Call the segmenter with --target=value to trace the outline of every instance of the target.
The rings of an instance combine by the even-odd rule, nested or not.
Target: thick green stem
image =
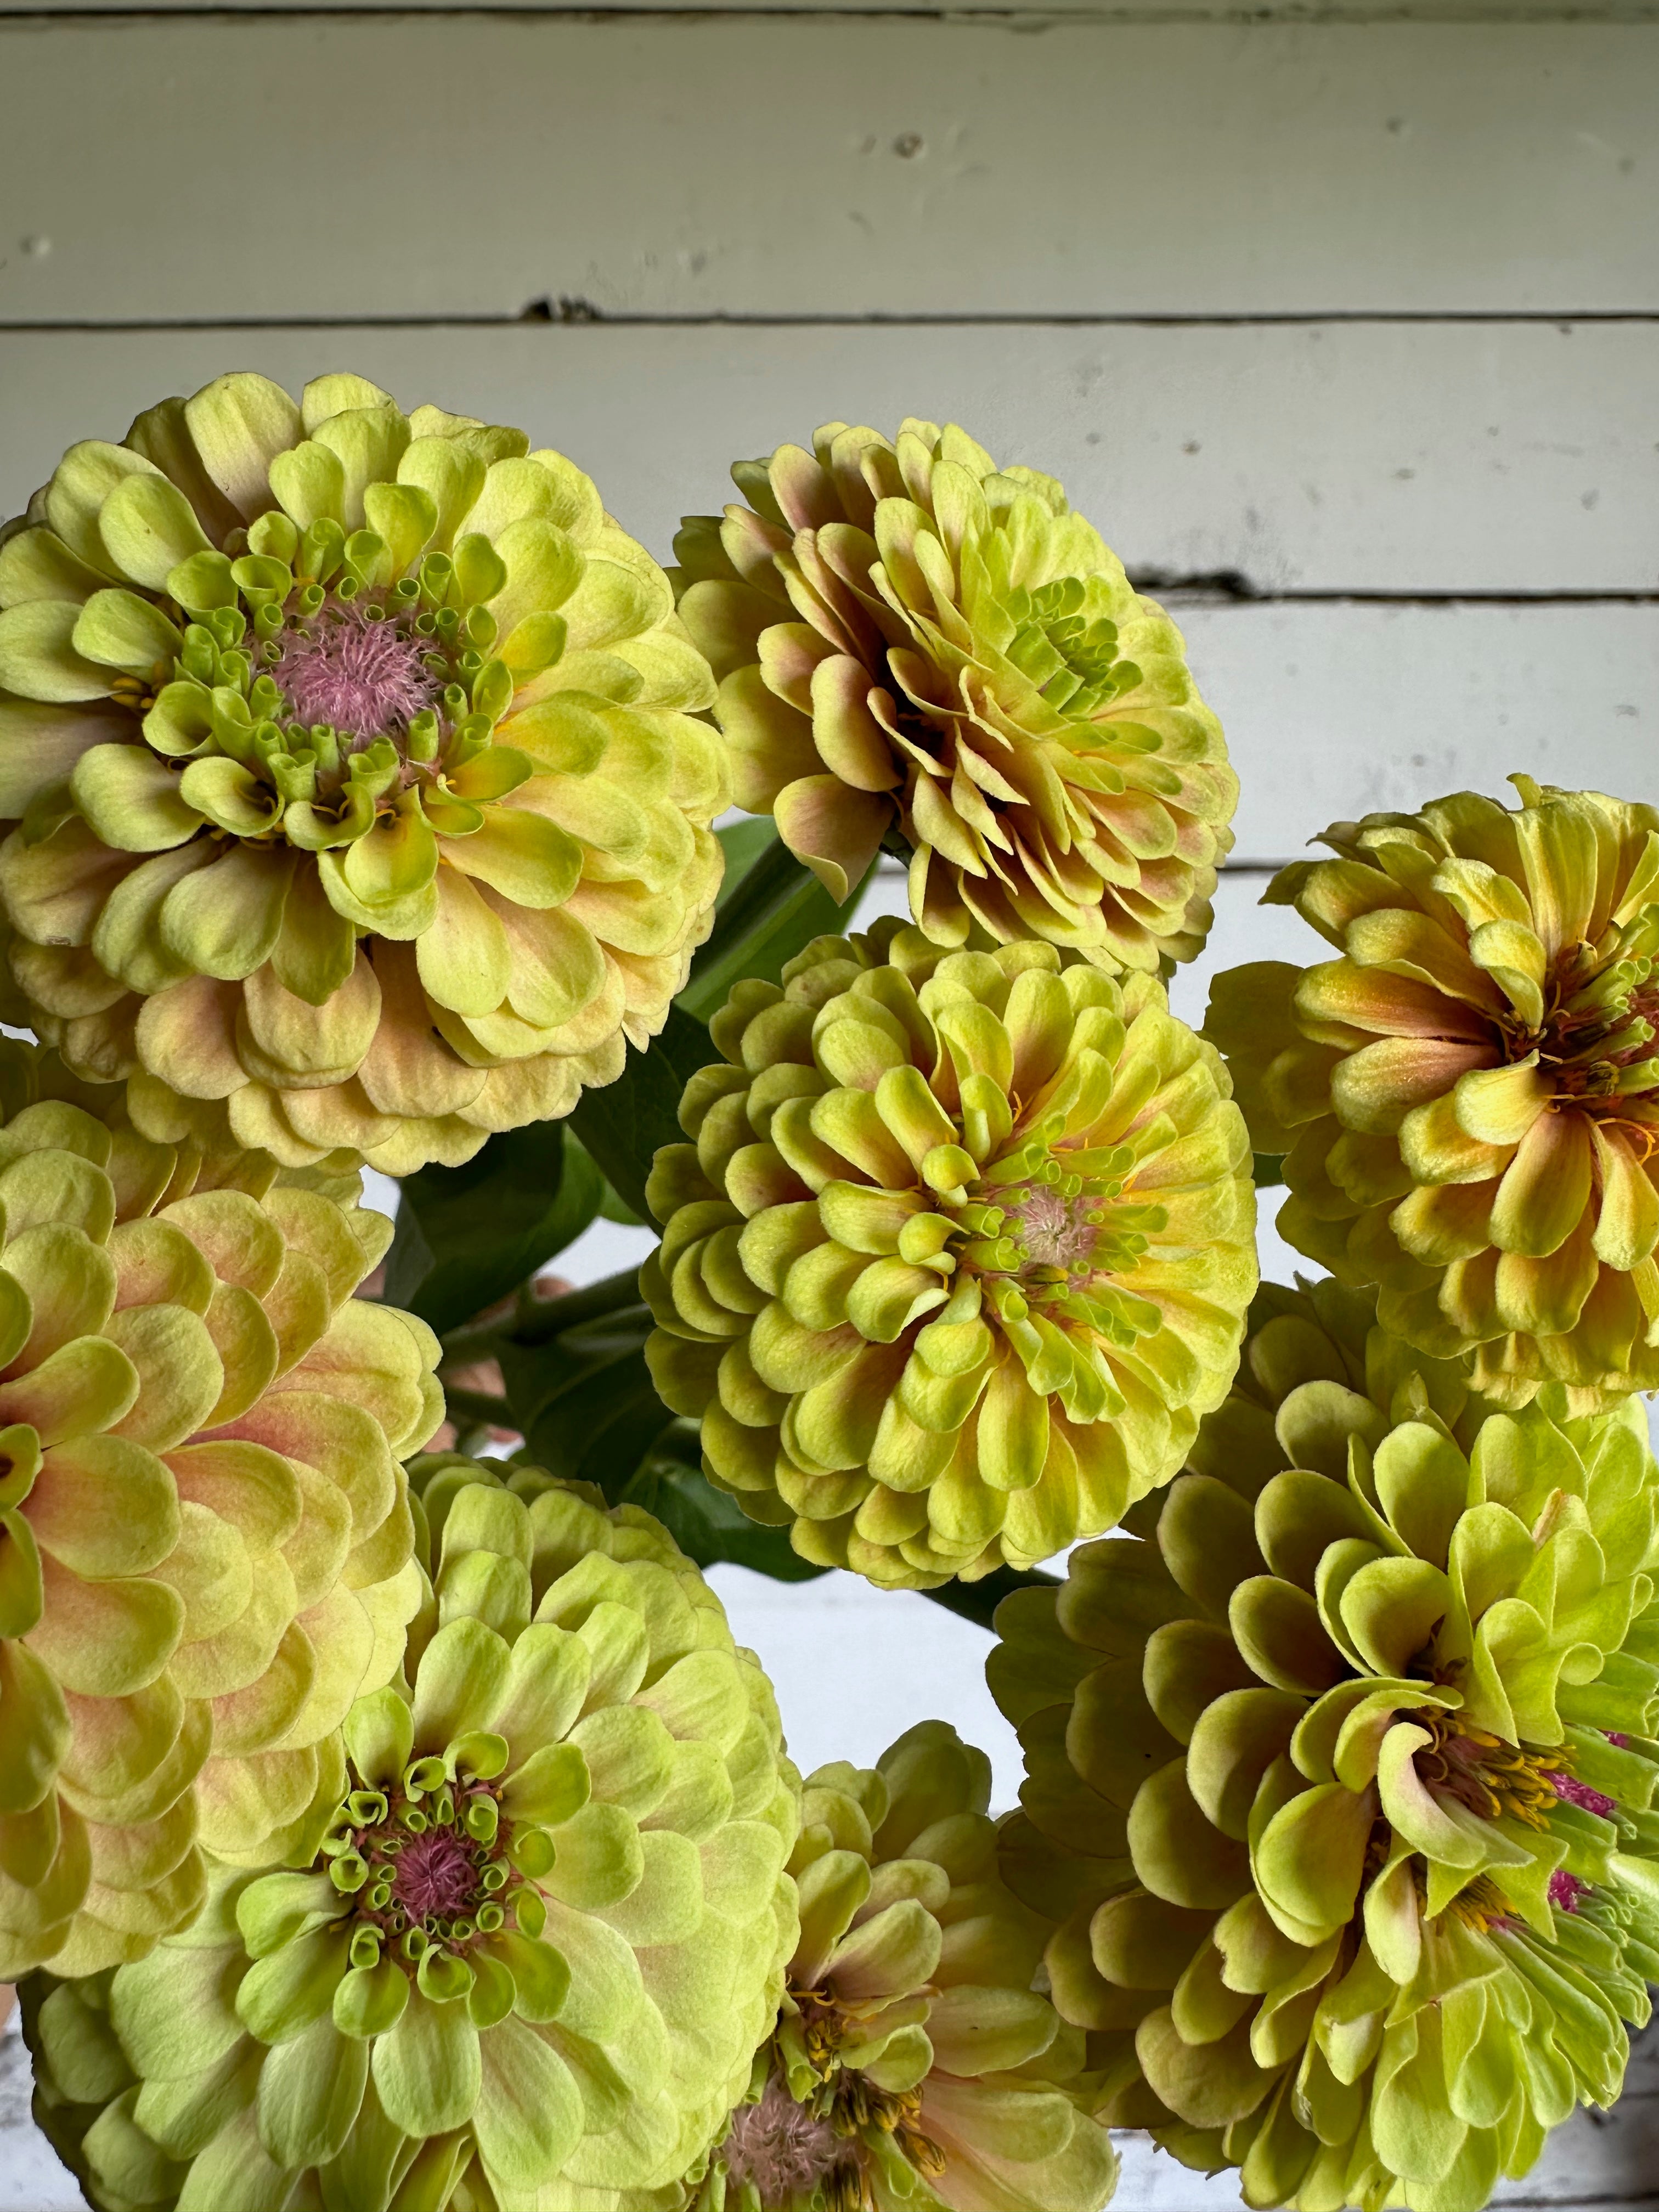
[[[513,1315],[489,1323],[470,1322],[447,1334],[442,1340],[444,1364],[452,1365],[499,1356],[504,1346],[533,1345],[549,1341],[574,1326],[639,1304],[637,1269],[629,1269],[550,1301],[535,1298],[528,1283],[520,1288]]]
[[[629,1268],[552,1301],[537,1302],[520,1296],[516,1314],[501,1332],[519,1346],[526,1346],[548,1342],[573,1327],[632,1308],[643,1309],[639,1290],[637,1268]]]

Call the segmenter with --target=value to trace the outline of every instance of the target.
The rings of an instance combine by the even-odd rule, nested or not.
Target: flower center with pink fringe
[[[479,1874],[473,1849],[453,1827],[441,1826],[408,1839],[397,1858],[391,1893],[413,1922],[418,1923],[433,1915],[452,1917],[467,1911],[473,1902]]]
[[[752,2182],[766,2212],[787,2204],[797,2196],[809,2196],[818,2183],[851,2158],[850,2146],[829,2121],[795,2101],[777,2075],[769,2076],[760,2102],[739,2107],[733,2116],[723,2154],[733,2196],[744,2182]]]
[[[1060,1268],[1073,1273],[1085,1270],[1099,1237],[1098,1200],[1091,1195],[1068,1198],[1051,1188],[1038,1186],[1023,1199],[1009,1225],[1023,1245],[1027,1264]]]
[[[373,619],[366,610],[353,606],[327,608],[312,625],[288,632],[271,674],[286,696],[295,719],[307,726],[326,724],[353,737],[366,739],[399,730],[438,697],[443,684],[425,665],[428,641],[391,619]]]

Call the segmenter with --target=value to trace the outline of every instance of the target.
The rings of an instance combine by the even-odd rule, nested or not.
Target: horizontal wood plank
[[[549,325],[0,333],[0,513],[15,511],[68,444],[88,434],[118,436],[140,407],[234,366],[258,368],[295,390],[320,368],[350,365],[413,404],[426,399],[521,426],[592,471],[613,510],[665,557],[682,511],[714,509],[732,495],[728,465],[838,417],[893,429],[907,412],[961,421],[997,454],[1056,473],[1134,570],[1169,576],[1233,571],[1257,592],[1527,592],[1631,591],[1659,587],[1659,455],[1651,397],[1659,386],[1659,320],[1623,323],[1317,322],[1285,325],[939,327]]]
[[[1655,745],[1659,696],[1659,611],[1652,607],[1385,607],[1342,605],[1177,607],[1200,689],[1221,714],[1243,789],[1236,823],[1239,859],[1288,858],[1332,822],[1370,811],[1401,809],[1466,787],[1501,793],[1511,771],[1652,800],[1659,799]]]
[[[0,146],[0,322],[511,315],[544,296],[645,315],[1164,314],[1431,311],[1624,311],[1659,307],[1659,240],[1650,179],[1659,155],[1659,30],[1649,24],[1317,24],[700,17],[388,17],[14,19],[0,28],[8,125]]]

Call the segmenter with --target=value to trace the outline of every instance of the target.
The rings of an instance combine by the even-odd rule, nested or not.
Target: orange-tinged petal
[[[810,686],[815,743],[823,763],[842,780],[860,791],[880,793],[896,788],[903,780],[884,731],[870,709],[870,672],[854,657],[839,655],[822,662],[813,670]]]
[[[1413,1257],[1430,1266],[1442,1266],[1477,1255],[1491,1244],[1490,1218],[1498,1186],[1496,1182],[1419,1186],[1390,1214],[1390,1224],[1400,1243]]]
[[[1389,1038],[1364,1048],[1339,1062],[1331,1073],[1331,1098],[1335,1112],[1346,1127],[1377,1133],[1397,1133],[1407,1112],[1449,1090],[1470,1072],[1482,1068],[1490,1058],[1492,1048],[1478,1044],[1427,1039]]]
[[[1464,945],[1425,915],[1398,907],[1358,917],[1347,933],[1349,956],[1365,970],[1382,969],[1493,1014],[1507,1011],[1507,1002],[1495,981],[1473,962]]]
[[[1335,1024],[1377,1036],[1447,1039],[1480,1043],[1491,1036],[1491,1022],[1422,976],[1358,966],[1349,959],[1316,964],[1304,974],[1295,993],[1296,1012],[1304,1024]]]
[[[1495,1279],[1495,1306],[1503,1327],[1546,1338],[1571,1331],[1596,1282],[1598,1268],[1587,1218],[1581,1217],[1578,1225],[1558,1248],[1545,1257],[1504,1252],[1498,1256]]]
[[[883,833],[892,817],[892,802],[884,795],[853,790],[835,775],[803,776],[778,793],[774,811],[781,837],[811,868],[838,903],[844,902],[873,860]]]
[[[1456,1093],[1443,1095],[1407,1115],[1400,1131],[1400,1150],[1413,1177],[1419,1182],[1437,1185],[1482,1182],[1500,1175],[1513,1157],[1514,1145],[1491,1144],[1468,1135],[1457,1118]]]

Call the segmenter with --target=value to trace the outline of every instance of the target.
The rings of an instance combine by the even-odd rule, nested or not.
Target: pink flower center
[[[1547,1892],[1549,1901],[1553,1907],[1571,1913],[1577,1911],[1578,1899],[1587,1893],[1589,1885],[1565,1870],[1559,1869],[1551,1875]]]
[[[477,1887],[477,1870],[471,1849],[453,1826],[441,1826],[406,1841],[397,1859],[392,1893],[412,1922],[417,1924],[429,1916],[450,1918],[464,1913],[473,1905]]]
[[[287,633],[271,676],[287,696],[295,719],[307,725],[328,724],[342,732],[366,739],[403,728],[415,714],[433,703],[443,686],[424,665],[426,641],[404,633],[392,619],[372,619],[360,608],[330,606],[308,627]]]
[[[733,2115],[723,2154],[733,2197],[744,2181],[753,2182],[765,2212],[789,2204],[797,2195],[809,2196],[816,2185],[853,2155],[851,2147],[828,2121],[796,2102],[777,2075],[773,2075],[758,2104],[740,2106]]]
[[[1088,1218],[1089,1211],[1098,1208],[1098,1198],[1088,1193],[1070,1200],[1051,1188],[1038,1185],[1022,1199],[1007,1225],[1023,1246],[1027,1264],[1064,1268],[1075,1273],[1085,1267],[1100,1235],[1098,1226]]]
[[[1552,1772],[1546,1776],[1559,1798],[1605,1818],[1612,1815],[1616,1809],[1616,1802],[1612,1798],[1564,1773]]]

